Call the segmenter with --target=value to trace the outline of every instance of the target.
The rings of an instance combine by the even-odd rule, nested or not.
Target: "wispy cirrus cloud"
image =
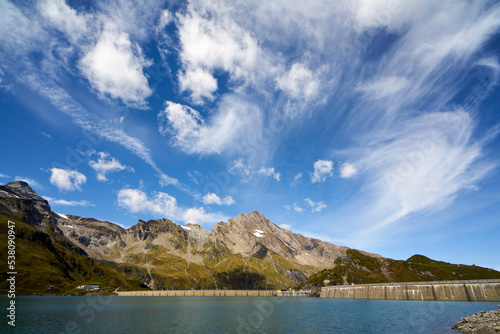
[[[371,233],[402,221],[414,215],[439,211],[449,206],[459,194],[484,179],[498,165],[497,161],[486,158],[483,147],[489,143],[485,138],[496,136],[496,130],[491,128],[483,138],[477,137],[475,119],[477,111],[450,106],[448,111],[443,112],[443,107],[452,100],[463,86],[461,82],[465,73],[475,64],[474,55],[500,26],[500,10],[498,6],[485,10],[485,2],[465,3],[450,7],[445,4],[428,3],[422,8],[409,3],[401,3],[396,13],[388,15],[385,20],[376,20],[376,14],[388,10],[386,3],[379,1],[372,2],[360,1],[353,8],[359,29],[363,30],[375,27],[384,27],[399,37],[390,49],[383,54],[377,68],[365,70],[372,74],[355,85],[364,95],[349,117],[350,129],[363,134],[359,139],[360,146],[353,148],[356,170],[364,176],[363,192],[368,192],[354,203],[353,207],[362,206],[367,214],[353,215],[364,222],[365,231]],[[341,170],[341,175],[352,174],[347,170]],[[364,114],[366,118],[359,118],[359,113]],[[491,70],[496,73],[494,65]],[[464,42],[470,39],[472,43]]]
[[[479,189],[480,185],[499,165],[499,161],[489,158],[484,148],[492,138],[496,137],[499,131],[492,130],[481,136],[474,136],[476,124],[470,114],[462,110],[439,112],[423,114],[419,117],[401,121],[398,126],[375,137],[369,135],[370,140],[378,139],[362,150],[355,164],[363,167],[358,171],[363,183],[361,195],[337,213],[336,217],[353,220],[355,227],[343,235],[353,247],[375,247],[387,240],[388,233],[392,235],[402,234],[411,229],[418,229],[425,221],[424,217],[429,217],[447,208],[461,195],[474,195]]]
[[[253,176],[257,175],[268,176],[266,177],[272,176],[278,183],[281,178],[281,174],[278,172],[276,172],[274,167],[269,167],[255,168],[255,166],[245,161],[241,157],[231,163],[228,168],[228,172],[233,175],[239,176],[244,183],[248,182]]]
[[[86,200],[79,200],[79,201],[60,199],[53,198],[51,197],[43,196],[43,198],[50,202],[51,205],[68,206],[78,206],[83,207],[96,206],[93,203]]]

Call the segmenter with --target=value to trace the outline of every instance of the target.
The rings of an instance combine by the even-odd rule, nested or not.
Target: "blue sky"
[[[259,210],[278,225],[305,235],[403,260],[417,252],[441,260],[500,268],[499,112],[500,100],[500,5],[492,1],[322,1],[216,1],[162,2],[42,0],[28,3],[1,1],[0,44],[0,183],[26,179],[57,211],[111,221],[129,228],[139,220],[166,217],[180,224],[196,223],[208,228],[238,214]]]

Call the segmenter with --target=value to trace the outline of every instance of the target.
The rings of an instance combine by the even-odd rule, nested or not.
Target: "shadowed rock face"
[[[309,275],[321,268],[333,268],[335,259],[346,254],[347,248],[292,233],[275,225],[261,213],[256,211],[246,214],[241,214],[225,222],[219,222],[210,232],[198,225],[181,226],[167,219],[150,220],[146,222],[141,220],[135,225],[127,229],[109,222],[70,215],[61,215],[52,211],[47,201],[39,196],[24,182],[14,182],[0,187],[0,210],[17,216],[31,226],[50,235],[53,240],[72,250],[112,266],[125,273],[132,275],[146,282],[153,282],[157,288],[191,288],[195,287],[214,288],[249,288],[288,287],[305,281]]]
[[[40,231],[47,233],[52,239],[65,247],[82,255],[86,255],[85,251],[69,240],[59,228],[60,215],[52,211],[48,202],[37,194],[26,182],[19,181],[17,182],[12,182],[0,187],[0,212],[5,212],[14,215],[24,222]]]

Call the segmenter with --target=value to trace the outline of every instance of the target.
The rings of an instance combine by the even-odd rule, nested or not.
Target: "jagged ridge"
[[[310,275],[319,269],[332,267],[335,259],[345,253],[347,248],[294,234],[275,225],[259,212],[244,214],[217,224],[210,232],[197,225],[180,226],[167,219],[140,221],[132,227],[125,229],[113,223],[71,215],[61,215],[52,211],[47,201],[39,196],[25,182],[14,182],[0,187],[0,211],[12,216],[39,231],[46,233],[52,241],[71,251],[98,261],[156,289],[186,289],[191,288],[270,289],[291,287],[306,280]]]

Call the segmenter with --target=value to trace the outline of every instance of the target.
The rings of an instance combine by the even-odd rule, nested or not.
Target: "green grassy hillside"
[[[226,249],[215,252],[210,245],[204,251],[205,256],[202,264],[187,262],[184,258],[174,255],[164,248],[158,245],[152,245],[147,252],[132,252],[126,263],[119,264],[107,261],[103,263],[123,273],[132,278],[142,281],[148,281],[152,277],[154,281],[154,288],[158,290],[187,289],[285,289],[297,284],[283,274],[283,270],[295,270],[299,267],[301,271],[313,273],[313,267],[301,266],[275,254],[261,259],[253,257],[245,257],[240,254],[233,254]],[[146,267],[150,267],[149,273]]]
[[[416,282],[421,281],[456,280],[495,279],[500,279],[500,272],[487,268],[466,265],[452,264],[445,262],[433,260],[421,255],[415,255],[404,261],[385,258],[376,258],[365,255],[356,250],[347,250],[346,256],[337,258],[333,269],[326,269],[312,275],[301,287],[314,285],[315,286],[323,286],[324,280],[329,280],[328,285],[381,283],[396,282]]]
[[[140,290],[145,288],[140,281],[129,278],[114,269],[99,263],[87,257],[75,253],[52,241],[46,233],[37,230],[21,221],[16,217],[0,212],[0,253],[5,255],[0,258],[0,265],[2,269],[2,278],[0,284],[0,294],[6,295],[8,289],[7,282],[7,230],[8,220],[15,221],[16,247],[16,294],[21,295],[29,295],[34,293],[49,294],[73,294],[82,293],[75,288],[80,285],[100,285],[104,293],[110,293],[119,287],[128,290]]]

